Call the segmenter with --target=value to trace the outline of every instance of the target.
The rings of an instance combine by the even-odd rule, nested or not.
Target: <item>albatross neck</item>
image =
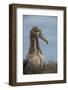
[[[39,53],[37,52],[42,53],[40,48],[38,38],[36,37],[31,37],[30,40],[30,46],[29,53]]]

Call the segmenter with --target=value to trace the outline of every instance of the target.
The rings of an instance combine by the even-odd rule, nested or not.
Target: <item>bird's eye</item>
[[[39,32],[37,30],[34,32]]]

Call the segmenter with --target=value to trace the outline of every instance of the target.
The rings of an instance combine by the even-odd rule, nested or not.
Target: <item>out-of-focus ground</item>
[[[55,62],[48,62],[48,63],[43,65],[42,67],[40,66],[36,67],[31,63],[28,64],[23,70],[23,74],[39,74],[52,73],[57,73],[57,63]]]

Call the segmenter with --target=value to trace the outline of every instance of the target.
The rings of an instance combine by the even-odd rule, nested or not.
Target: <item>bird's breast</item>
[[[44,63],[43,59],[43,55],[39,53],[35,54],[32,54],[28,55],[29,61],[36,66],[41,65],[42,65],[43,61]]]

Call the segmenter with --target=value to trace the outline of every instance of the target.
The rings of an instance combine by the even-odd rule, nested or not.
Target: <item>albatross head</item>
[[[37,27],[33,27],[33,29],[32,29],[30,34],[32,38],[33,37],[40,38],[41,39],[47,43],[48,45],[48,39],[43,36],[41,30]]]

